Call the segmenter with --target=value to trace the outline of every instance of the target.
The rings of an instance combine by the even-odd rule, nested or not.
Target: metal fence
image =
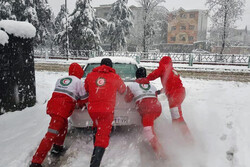
[[[148,52],[126,52],[104,51],[81,50],[68,50],[68,56],[64,50],[60,51],[61,50],[35,50],[34,52],[35,58],[58,59],[68,59],[66,58],[75,59],[87,59],[92,57],[107,56],[131,57],[134,58],[138,59],[141,61],[157,62],[164,56],[170,56],[175,63],[185,63],[190,65],[191,66],[194,64],[208,64],[229,65],[244,65],[249,67],[250,69],[250,55],[232,54],[222,54],[224,55],[219,54],[185,53],[170,53]]]

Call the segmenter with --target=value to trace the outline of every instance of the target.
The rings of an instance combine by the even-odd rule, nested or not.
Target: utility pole
[[[68,29],[68,19],[67,4],[67,0],[65,0],[65,7],[66,21],[66,57],[68,61],[69,59],[69,44]]]

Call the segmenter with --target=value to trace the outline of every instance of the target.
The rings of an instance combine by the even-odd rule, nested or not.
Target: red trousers
[[[171,111],[172,120],[176,120],[178,119],[180,121],[184,121],[182,113],[181,105],[185,98],[185,88],[181,88],[176,90],[175,90],[172,92],[166,95],[168,99],[169,103],[170,113]]]
[[[160,116],[162,110],[161,105],[157,98],[145,98],[135,104],[137,104],[137,109],[140,114],[142,118],[142,123],[144,127],[148,126],[152,126],[153,127],[155,119]]]
[[[110,135],[112,128],[112,123],[114,118],[114,114],[111,112],[103,112],[89,111],[89,114],[93,122],[93,127],[97,128],[97,131],[95,137],[95,141],[94,146],[96,146],[104,148],[108,147],[109,143]]]
[[[174,91],[167,95],[169,103],[170,110],[171,114],[172,120],[173,125],[179,129],[184,136],[188,138],[188,140],[193,141],[191,133],[183,117],[181,106],[181,105],[185,98],[185,88],[181,88]]]
[[[60,146],[63,145],[67,133],[68,125],[68,120],[63,118],[59,116],[52,116],[48,129],[48,131],[45,135],[45,136],[42,140],[34,156],[33,155],[32,163],[35,163],[42,164],[47,154],[50,150],[53,144],[60,145]]]
[[[135,104],[137,104],[137,109],[140,114],[142,118],[143,130],[143,135],[146,140],[147,141],[149,142],[155,152],[157,156],[162,158],[166,156],[161,145],[158,140],[158,139],[154,130],[154,122],[156,118],[160,116],[162,110],[161,105],[157,98],[145,98]]]

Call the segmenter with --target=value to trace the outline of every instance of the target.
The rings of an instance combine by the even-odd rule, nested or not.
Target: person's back
[[[129,102],[133,99],[135,100],[138,110],[141,113],[149,113],[161,111],[161,105],[157,98],[155,93],[157,90],[155,86],[149,83],[150,84],[141,84],[137,82],[132,82],[134,83],[130,83],[127,87],[127,92],[125,97],[125,101]],[[156,108],[159,108],[159,110],[156,110]]]
[[[81,67],[76,63],[72,63],[69,68],[69,76],[60,78],[57,80],[53,94],[47,105],[47,114],[52,115],[57,115],[67,119],[72,113],[76,104],[77,100],[82,99],[86,99],[87,95],[84,88],[84,84],[82,83],[81,78],[83,75],[83,71]]]
[[[124,86],[125,86],[123,82],[119,76],[115,71],[114,69],[108,66],[104,65],[92,69],[94,70],[86,76],[85,85],[86,91],[90,92],[89,93],[89,105],[94,107],[93,109],[91,106],[91,110],[100,111],[111,111],[114,109],[116,100],[116,93],[117,91],[121,93],[125,90]]]
[[[166,56],[165,56],[160,60],[159,65],[159,67],[147,76],[148,81],[149,80],[153,80],[159,77],[161,78],[162,85],[166,92],[166,94],[170,94],[174,92],[175,90],[179,89],[183,89],[183,85],[181,79],[180,80],[180,75],[177,73],[173,67],[172,61],[170,57]]]

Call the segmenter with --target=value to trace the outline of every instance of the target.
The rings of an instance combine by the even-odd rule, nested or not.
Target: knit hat
[[[137,69],[136,73],[136,77],[137,79],[140,78],[145,78],[147,74],[146,73],[146,69],[143,67],[141,67]]]
[[[110,58],[104,58],[101,60],[101,64],[99,65],[105,65],[111,67],[112,67],[112,63],[113,64]]]

